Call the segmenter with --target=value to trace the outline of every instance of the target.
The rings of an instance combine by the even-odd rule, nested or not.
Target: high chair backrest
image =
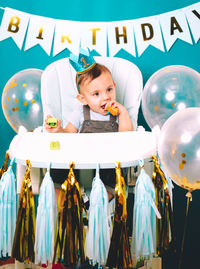
[[[78,93],[76,85],[76,72],[70,64],[68,58],[64,58],[54,62],[48,66],[43,72],[41,82],[41,93],[43,108],[44,120],[48,114],[62,120],[63,128],[68,124],[68,115],[77,107],[81,106],[76,97]],[[140,104],[142,92],[143,84],[142,74],[137,66],[129,61],[121,58],[113,57],[104,57],[98,56],[93,58],[95,58],[96,62],[105,65],[111,72],[113,79],[116,83],[116,100],[127,108],[135,129],[137,126],[137,121],[138,111]]]

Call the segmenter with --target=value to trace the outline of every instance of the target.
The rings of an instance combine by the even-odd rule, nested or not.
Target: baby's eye
[[[96,92],[92,95],[94,96],[98,96],[99,94],[100,93]]]
[[[111,92],[112,90],[112,88],[108,88],[107,91],[107,92]]]

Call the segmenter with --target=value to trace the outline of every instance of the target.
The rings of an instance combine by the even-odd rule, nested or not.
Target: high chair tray
[[[83,134],[65,133],[66,134],[58,133],[39,133],[29,132],[18,134],[14,137],[10,144],[9,151],[11,158],[15,157],[17,163],[24,165],[26,164],[26,160],[30,160],[32,167],[39,167],[47,168],[50,162],[52,168],[68,168],[71,162],[75,162],[75,169],[91,169],[96,168],[97,162],[100,166],[100,168],[114,168],[115,162],[120,162],[121,167],[135,166],[137,160],[150,157],[156,153],[157,145],[157,135],[151,132],[141,131],[134,131],[132,132],[102,133]]]

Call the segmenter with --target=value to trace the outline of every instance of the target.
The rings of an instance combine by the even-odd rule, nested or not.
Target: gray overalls
[[[83,111],[84,119],[82,126],[80,130],[80,133],[99,133],[114,132],[118,132],[118,124],[116,121],[116,116],[110,115],[110,119],[109,121],[105,121],[91,120],[90,117],[90,109],[89,107],[84,105],[83,107]]]
[[[99,133],[114,132],[118,132],[118,124],[116,121],[116,116],[110,115],[110,119],[109,121],[105,121],[91,120],[90,117],[90,108],[87,106],[83,106],[83,110],[84,120],[81,129],[80,128],[80,133]],[[100,169],[100,177],[104,184],[112,188],[115,188],[115,179],[116,177],[115,173],[115,169]]]

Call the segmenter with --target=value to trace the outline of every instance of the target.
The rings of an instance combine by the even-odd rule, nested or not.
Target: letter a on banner
[[[189,29],[184,12],[179,10],[179,11],[170,12],[162,15],[159,15],[159,18],[164,38],[167,51],[168,51],[178,38],[188,43],[192,44],[192,41]]]
[[[190,26],[190,29],[192,33],[195,43],[197,43],[200,38],[200,3],[193,5],[188,8],[186,8],[185,14],[188,22]]]
[[[51,51],[52,44],[54,31],[55,25],[55,20],[53,19],[48,18],[34,15],[31,15],[28,30],[25,47],[25,50],[27,50],[38,44],[43,48],[48,55],[50,55]]]
[[[138,56],[141,56],[143,52],[147,49],[149,45],[151,45],[164,52],[164,48],[162,36],[159,22],[157,17],[149,17],[147,18],[139,19],[135,20],[133,24],[137,47],[138,52]]]
[[[10,37],[12,38],[19,48],[20,49],[22,49],[23,43],[25,36],[29,20],[30,15],[26,13],[12,9],[8,8],[5,8],[5,11],[3,16],[1,25],[0,30],[0,41],[1,41]]]

